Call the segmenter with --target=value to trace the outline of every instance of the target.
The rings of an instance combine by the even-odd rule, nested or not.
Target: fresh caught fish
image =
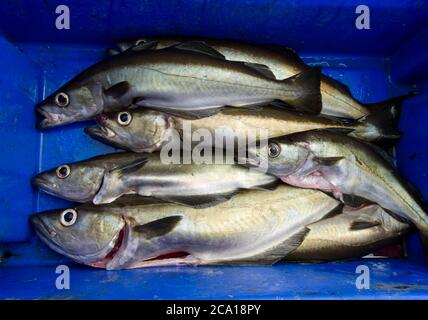
[[[266,148],[261,149],[257,146],[249,146],[247,159],[237,159],[241,163],[246,162],[250,166],[263,167],[262,162],[267,165],[267,172],[281,178],[284,182],[298,187],[319,189],[333,193],[335,197],[346,202],[349,197],[363,198],[378,204],[385,209],[411,222],[418,228],[424,247],[428,248],[428,219],[427,215],[407,183],[399,176],[390,162],[370,145],[353,138],[326,130],[314,130],[282,137],[270,139]]]
[[[285,257],[285,261],[308,261],[312,262],[317,261],[330,261],[361,257],[373,252],[385,246],[396,242],[411,229],[408,224],[399,221],[377,205],[369,205],[359,209],[357,209],[345,206],[342,213],[336,215],[311,224],[306,227],[310,230],[300,246],[294,251]]]
[[[121,51],[130,50],[159,49],[168,47],[184,41],[194,40],[202,41],[225,56],[226,60],[241,61],[266,65],[274,74],[276,78],[280,80],[288,78],[306,70],[308,67],[300,58],[295,51],[286,47],[278,46],[270,46],[266,47],[247,44],[233,41],[210,39],[197,39],[166,37],[158,38],[143,38],[127,41],[122,41],[117,43],[119,50],[110,50],[111,54],[116,54]],[[381,114],[378,116],[379,122],[376,124],[381,127],[397,126],[402,102],[407,98],[413,94],[402,96],[375,103],[365,104],[355,99],[347,86],[332,78],[325,75],[321,75],[322,114],[330,116],[359,120],[372,114]]]
[[[278,261],[301,244],[308,230],[305,226],[320,220],[340,205],[338,201],[319,191],[301,189],[282,185],[272,192],[254,191],[246,191],[237,195],[229,201],[204,209],[196,209],[169,203],[130,204],[123,203],[97,206],[83,205],[74,209],[54,210],[32,216],[31,221],[40,239],[55,251],[83,264],[105,269],[125,269],[156,266],[185,265],[269,265]]]
[[[301,111],[319,113],[321,109],[320,80],[320,70],[316,68],[308,69],[285,80],[277,80],[269,69],[262,65],[226,60],[222,54],[200,42],[189,42],[158,50],[131,50],[100,62],[82,72],[38,105],[37,109],[45,118],[39,125],[40,129],[88,119],[100,113],[124,109],[133,103],[138,106],[153,107],[171,110],[178,110],[200,116],[216,113],[219,107],[226,105],[239,107],[265,103],[278,100]]]
[[[342,129],[351,136],[368,141],[378,141],[384,139],[396,139],[400,137],[400,133],[391,128],[390,132],[380,132],[377,123],[377,115],[372,115],[364,121],[348,124],[338,120],[300,113],[270,106],[263,106],[257,110],[242,108],[228,108],[211,116],[198,119],[169,114],[161,111],[151,110],[134,109],[98,115],[96,119],[99,127],[89,127],[84,130],[92,137],[103,142],[117,147],[136,152],[152,152],[160,149],[167,143],[172,134],[171,130],[176,130],[182,137],[185,122],[191,128],[191,132],[198,130],[208,130],[213,138],[216,132],[236,140],[239,133],[245,137],[251,131],[255,134],[255,138],[259,141],[262,130],[266,131],[269,138],[276,137],[309,130],[326,128],[333,129]]]
[[[74,163],[61,165],[57,168],[41,173],[33,178],[32,182],[43,191],[62,198],[78,202],[86,202],[91,201],[96,204],[109,203],[126,194],[136,194],[195,207],[209,206],[227,200],[241,189],[274,189],[278,183],[278,178],[233,164],[167,164],[162,161],[159,153],[147,154],[119,153],[94,158]]]

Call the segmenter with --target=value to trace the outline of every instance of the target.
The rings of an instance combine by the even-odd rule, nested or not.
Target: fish
[[[293,49],[284,46],[276,45],[271,45],[263,46],[236,41],[212,39],[176,37],[143,38],[134,39],[116,42],[118,50],[110,50],[110,54],[119,54],[124,51],[156,49],[166,48],[182,42],[191,41],[201,41],[212,48],[224,55],[226,59],[233,61],[241,61],[266,65],[278,80],[285,79],[305,71],[309,68]],[[320,88],[322,99],[322,109],[320,113],[327,116],[358,120],[364,119],[374,113],[378,119],[377,125],[380,127],[386,127],[397,126],[399,120],[401,108],[404,101],[417,93],[415,92],[374,103],[364,103],[358,100],[353,96],[349,87],[335,79],[322,73]]]
[[[97,206],[86,204],[74,208],[47,211],[31,216],[31,222],[40,240],[55,251],[79,263],[98,268],[104,268],[108,270],[166,266],[191,265],[268,265],[276,263],[302,243],[308,231],[305,226],[320,220],[327,216],[340,205],[338,201],[323,193],[315,190],[302,189],[281,185],[276,190],[269,192],[250,190],[242,192],[230,200],[213,207],[198,209],[170,203],[117,203]]]
[[[72,201],[79,202],[92,202],[96,204],[110,203],[124,195],[135,194],[145,197],[152,197],[166,201],[177,203],[199,208],[214,205],[220,202],[228,200],[242,189],[255,189],[272,190],[278,185],[279,181],[276,177],[234,164],[232,159],[230,164],[210,164],[200,163],[179,164],[167,162],[171,159],[163,159],[160,153],[142,154],[124,152],[106,155],[68,164],[63,164],[58,167],[36,175],[32,180],[33,184],[46,193]]]
[[[257,141],[261,139],[260,132],[266,132],[268,138],[272,138],[299,132],[316,129],[341,129],[349,135],[366,141],[379,142],[377,141],[395,140],[400,137],[400,133],[393,128],[389,131],[380,132],[375,115],[368,116],[367,121],[348,123],[336,119],[317,116],[269,106],[260,106],[257,110],[242,108],[227,108],[211,116],[202,118],[194,118],[172,114],[156,110],[145,110],[137,108],[116,112],[101,114],[95,117],[98,127],[86,127],[85,132],[93,138],[110,145],[135,152],[153,152],[159,150],[166,145],[175,130],[177,134],[182,137],[185,126],[189,127],[191,132],[208,130],[213,139],[208,141],[214,143],[216,133],[236,140],[243,136],[247,138],[251,131]]]
[[[321,109],[320,80],[320,68],[311,68],[284,80],[277,80],[266,66],[244,62],[226,60],[222,54],[200,42],[189,42],[158,50],[131,50],[104,60],[83,71],[36,106],[36,110],[45,118],[37,125],[41,129],[89,119],[100,113],[121,110],[133,104],[142,107],[155,107],[160,109],[175,110],[201,116],[218,112],[222,106],[246,107],[269,102],[276,101],[298,110],[318,114]]]
[[[237,159],[238,163],[255,168],[276,176],[286,183],[297,187],[317,189],[332,193],[335,197],[343,202],[350,204],[361,199],[376,203],[389,212],[415,225],[418,230],[425,250],[428,246],[428,218],[421,200],[405,180],[401,178],[386,155],[369,144],[330,130],[313,130],[267,140],[266,147],[254,145],[248,146],[246,158],[242,152]]]
[[[396,219],[379,206],[374,204],[370,204],[360,208],[344,207],[341,213],[324,219],[308,225],[309,232],[300,246],[284,258],[284,261],[305,262],[321,262],[342,260],[361,257],[373,252],[387,245],[395,243],[401,239],[411,228],[408,224]]]

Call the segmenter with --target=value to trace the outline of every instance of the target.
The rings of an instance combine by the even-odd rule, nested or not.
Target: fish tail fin
[[[280,99],[293,108],[300,111],[303,111],[314,114],[320,114],[322,107],[322,101],[320,88],[321,80],[321,70],[318,66],[314,68],[310,68],[296,75],[280,81],[285,84],[292,87],[295,94],[291,99],[288,94],[284,99]]]
[[[415,96],[418,92],[412,91],[407,94],[395,97],[379,102],[374,103],[370,103],[363,105],[368,109],[369,109],[371,113],[375,113],[380,110],[388,110],[388,111],[392,116],[394,120],[396,125],[398,125],[401,113],[402,105],[404,101],[411,97]]]
[[[398,142],[402,135],[402,133],[398,130],[398,126],[395,112],[393,107],[391,108],[382,108],[372,113],[370,113],[357,121],[356,123],[355,130],[349,135],[359,138],[363,140],[374,142],[387,140],[391,144],[393,145]]]

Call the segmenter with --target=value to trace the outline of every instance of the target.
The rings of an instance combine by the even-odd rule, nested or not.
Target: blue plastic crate
[[[188,1],[168,0],[116,0],[91,2],[81,0],[67,1],[17,0],[0,2],[0,288],[0,299],[24,299],[57,298],[61,299],[110,298],[162,299],[187,298],[206,299],[281,298],[428,298],[428,267],[424,265],[419,240],[416,234],[411,234],[406,240],[408,258],[400,260],[381,259],[322,264],[281,265],[270,267],[200,267],[154,268],[142,270],[107,271],[78,266],[67,259],[54,253],[36,239],[28,223],[28,216],[36,211],[68,206],[68,202],[40,193],[31,187],[30,178],[38,172],[65,162],[75,161],[115,150],[90,139],[82,130],[85,124],[77,124],[42,132],[35,130],[36,117],[33,106],[90,64],[105,58],[105,48],[118,39],[143,36],[172,35],[200,36],[285,45],[295,48],[308,64],[323,66],[323,72],[347,84],[356,98],[368,103],[405,93],[416,87],[420,94],[405,104],[400,125],[404,137],[396,150],[398,168],[401,174],[418,187],[427,200],[428,194],[428,75],[428,1],[363,1],[370,9],[370,30],[358,30],[355,26],[356,8],[362,1],[331,1],[199,0]],[[71,290],[57,290],[55,286],[55,266],[66,263],[71,269]],[[57,5],[67,5],[70,10],[70,30],[58,30],[55,26]],[[358,290],[355,285],[357,265],[367,265],[371,273],[369,290]]]

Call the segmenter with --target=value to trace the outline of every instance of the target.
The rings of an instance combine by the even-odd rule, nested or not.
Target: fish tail
[[[389,112],[392,118],[395,122],[395,125],[398,125],[400,119],[402,106],[405,101],[409,98],[417,95],[417,92],[412,91],[407,94],[395,97],[380,102],[364,104],[365,107],[372,113],[380,112],[382,109],[385,112]]]
[[[384,142],[389,141],[388,145],[394,145],[398,142],[402,135],[398,128],[398,122],[397,124],[396,114],[394,106],[391,107],[381,108],[367,115],[360,119],[356,123],[356,128],[355,132],[351,134],[355,136],[364,140],[375,142],[380,141]]]
[[[361,125],[361,130],[357,129],[354,135],[364,135],[363,139],[371,141],[383,141],[381,142],[389,141],[388,145],[393,145],[398,142],[402,135],[398,128],[402,105],[404,101],[415,94],[414,92],[410,92],[409,94],[392,98],[384,101],[365,105],[370,111],[369,114],[359,119],[357,123]]]
[[[280,99],[290,106],[297,110],[315,114],[320,114],[322,107],[322,101],[320,88],[321,80],[321,70],[320,67],[310,68],[296,75],[280,81],[292,88],[293,94],[293,98],[288,95]]]

